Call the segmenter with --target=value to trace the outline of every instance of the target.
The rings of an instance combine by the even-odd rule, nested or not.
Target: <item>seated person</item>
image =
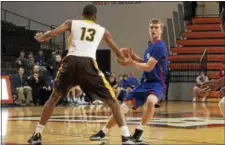
[[[196,102],[196,99],[198,99],[200,95],[203,95],[202,102],[205,102],[206,100],[206,98],[208,95],[210,93],[205,91],[200,87],[203,83],[208,82],[208,78],[209,77],[205,76],[204,72],[202,72],[201,71],[200,76],[199,75],[196,79],[196,86],[193,87],[193,102]]]
[[[15,104],[20,105],[32,105],[32,96],[31,89],[32,91],[31,87],[29,87],[27,83],[27,79],[24,74],[24,70],[21,66],[18,70],[18,74],[16,74],[16,75],[12,77],[12,84],[13,88],[17,89],[16,90],[16,93]]]
[[[52,89],[47,83],[48,80],[45,80],[45,78],[41,76],[39,76],[39,73],[35,72],[33,72],[33,75],[29,77],[28,78],[28,83],[29,85],[32,89],[32,94],[35,106],[36,105],[44,105],[48,98],[49,98],[48,93],[48,91],[51,91]]]
[[[133,89],[139,85],[139,81],[138,80],[135,76],[135,73],[133,72],[131,72],[130,75],[127,80],[128,86],[129,87],[133,90]]]
[[[117,82],[116,77],[113,75],[112,74],[109,78],[109,82],[113,89],[116,95],[116,96],[121,103],[126,95],[126,89],[125,89],[121,87],[120,88]]]
[[[225,77],[225,68],[221,68],[223,69],[220,69],[219,75],[220,77],[221,78]]]
[[[39,65],[40,66],[44,66],[45,64],[45,56],[43,55],[43,51],[41,50],[39,50],[38,54],[35,58],[35,63]]]
[[[80,87],[81,86],[74,86],[76,87],[72,87],[69,91],[67,95],[67,103],[78,104],[76,103],[81,104],[85,104],[88,102],[85,102],[84,97],[82,95],[83,92],[82,91]]]
[[[136,82],[132,76],[132,78],[128,78],[128,75],[125,74],[123,77],[123,83],[122,81],[123,87],[126,91],[128,93],[132,91],[136,86]]]

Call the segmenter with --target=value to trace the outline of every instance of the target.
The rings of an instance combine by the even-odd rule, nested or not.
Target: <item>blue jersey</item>
[[[168,69],[167,64],[168,66],[168,59],[167,48],[165,44],[162,40],[161,40],[149,45],[145,52],[144,57],[144,62],[147,63],[150,57],[152,57],[156,60],[158,61],[158,62],[153,69],[149,72],[143,72],[142,79],[142,81],[147,82],[156,82],[160,83],[164,85],[165,83],[167,73]]]

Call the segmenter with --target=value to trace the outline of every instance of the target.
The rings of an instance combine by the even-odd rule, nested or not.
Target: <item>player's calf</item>
[[[155,105],[158,103],[158,99],[155,95],[151,94],[150,94],[147,99],[146,106],[146,108],[142,117],[140,124],[135,130],[134,134],[132,135],[132,139],[134,140],[136,144],[148,144],[148,142],[142,141],[141,138],[144,132],[144,126],[147,125],[148,121],[153,117]]]
[[[41,135],[44,128],[48,120],[52,114],[53,111],[55,106],[59,100],[61,96],[61,94],[54,90],[47,102],[45,103],[41,118],[41,119],[39,123],[36,128],[36,129],[33,134],[28,141],[29,144],[36,145],[41,145],[42,143]]]

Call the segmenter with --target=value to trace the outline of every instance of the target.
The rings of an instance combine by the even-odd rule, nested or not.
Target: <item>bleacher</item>
[[[171,48],[172,54],[174,54],[168,58],[171,62],[170,67],[173,72],[194,72],[195,75],[201,71],[205,71],[207,75],[210,79],[219,79],[219,73],[220,69],[224,68],[225,58],[225,33],[222,33],[221,31],[219,18],[203,17],[205,18],[195,18],[192,20],[193,24],[186,27],[187,31],[182,34],[182,39],[177,41],[178,48]],[[207,53],[206,58],[206,64],[204,68],[202,68],[200,61],[205,49]],[[210,97],[217,97],[217,92],[210,93]]]
[[[2,37],[2,46],[4,46],[3,50],[2,55],[7,56],[13,56],[18,55],[19,52],[21,48],[25,49],[23,50],[28,52],[31,51],[37,50],[40,48],[40,44],[35,41],[33,37],[34,37],[35,33],[38,31],[32,30],[25,29],[27,28],[23,26],[18,26],[10,22],[7,22],[2,20],[1,23],[2,35],[5,37]]]

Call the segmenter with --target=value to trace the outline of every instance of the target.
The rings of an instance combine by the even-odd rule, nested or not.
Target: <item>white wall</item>
[[[197,2],[198,4],[197,11],[197,15],[204,16],[212,16],[217,17],[219,14],[219,6],[218,2],[214,1],[214,2],[205,1],[203,2],[199,1]],[[202,6],[200,5],[204,5],[204,7]]]
[[[191,101],[193,99],[192,90],[193,92],[193,88],[195,85],[195,83],[189,83],[185,82],[183,83],[170,83],[169,85],[168,100],[174,100]]]
[[[99,11],[98,16],[98,22],[112,32],[114,38],[119,47],[132,47],[138,55],[143,56],[144,51],[146,48],[148,40],[148,23],[150,19],[155,18],[161,19],[165,23],[167,18],[172,18],[172,12],[177,10],[177,4],[181,4],[183,2],[142,2],[140,4],[112,5],[98,6]],[[81,16],[82,8],[90,2],[2,2],[2,8],[12,11],[24,16],[31,18],[49,25],[59,25],[64,21],[68,19],[77,19]],[[137,70],[133,68],[121,68],[116,62],[113,55],[112,58],[112,71],[120,73],[126,73],[132,71],[137,72]],[[28,23],[24,20],[22,20],[12,16],[7,16],[8,20],[20,25],[25,25]],[[32,29],[47,29],[40,26],[40,25],[32,25]],[[101,44],[100,48],[107,48],[106,44]],[[137,76],[140,76],[140,71]]]
[[[2,8],[19,14],[26,17],[42,22],[49,25],[57,25],[61,24],[64,20],[70,19],[79,18],[81,12],[83,7],[84,6],[91,2],[2,2]],[[8,20],[16,22],[21,25],[26,24],[25,20],[24,19],[20,19],[14,16],[7,16]],[[39,24],[36,28],[40,27]]]
[[[181,2],[142,2],[141,4],[137,5],[129,5],[103,6],[99,6],[99,18],[101,18],[99,21],[111,31],[119,47],[132,47],[136,53],[142,57],[145,49],[146,49],[148,40],[148,23],[152,18],[156,18],[161,19],[165,23],[167,18],[172,18],[172,12],[173,10],[177,10],[177,4]],[[115,61],[114,57],[110,57],[112,58],[112,70],[116,71],[119,73],[125,73],[130,71],[134,71],[138,72],[139,76],[142,74],[135,69],[133,68],[123,69],[125,68],[120,68]]]

